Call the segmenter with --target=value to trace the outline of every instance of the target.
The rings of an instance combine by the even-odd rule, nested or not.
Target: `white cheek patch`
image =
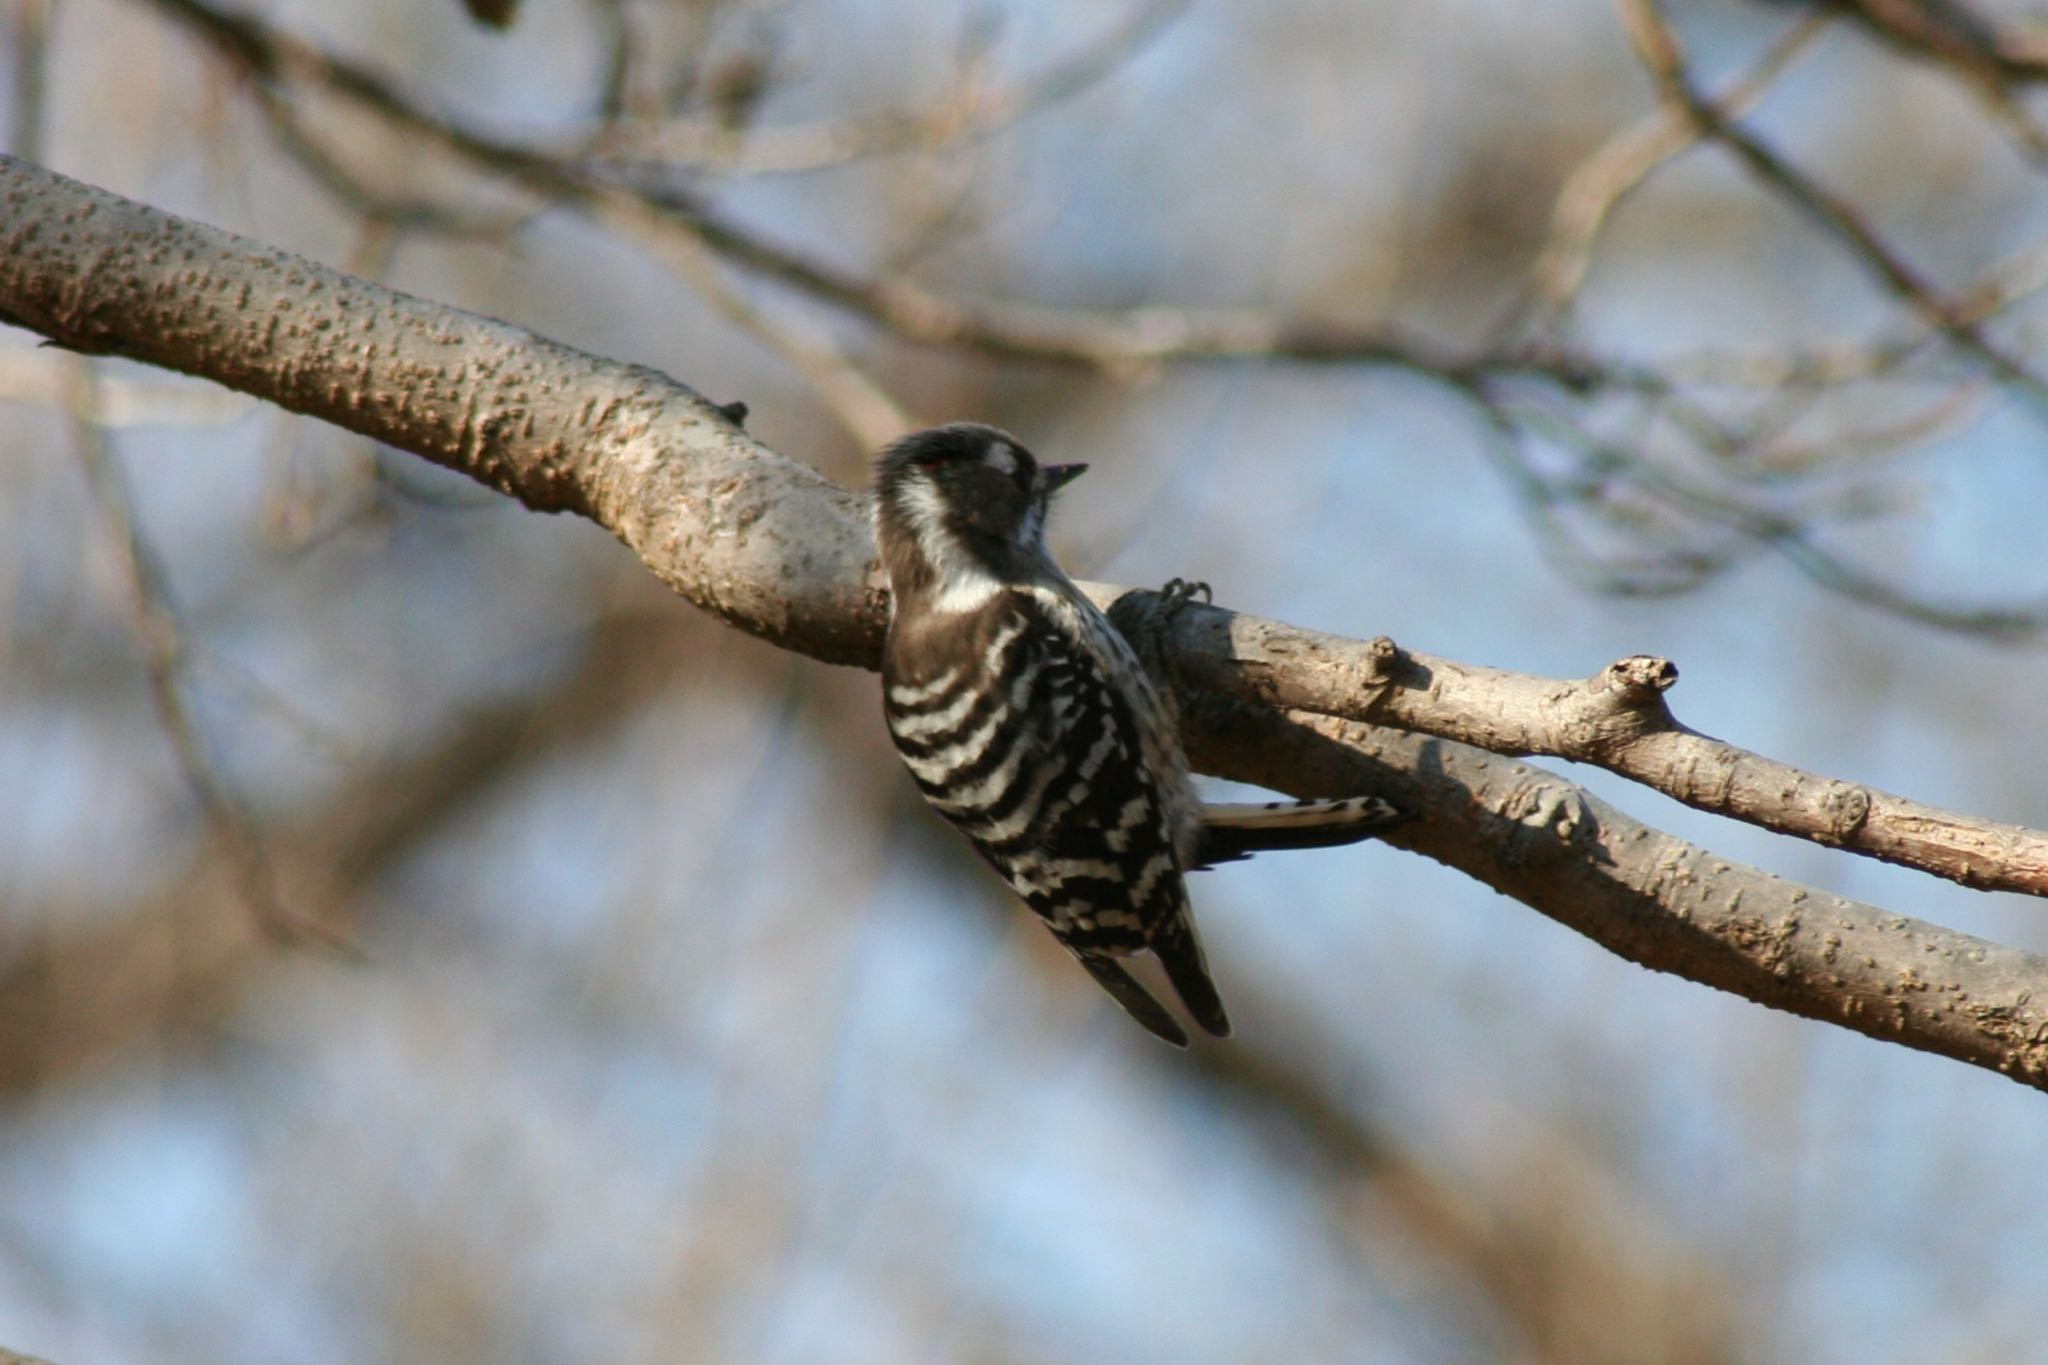
[[[908,486],[900,503],[923,555],[935,572],[939,583],[931,605],[934,610],[947,613],[971,612],[992,600],[1004,585],[974,562],[944,527],[944,510],[936,489],[927,480],[921,479]]]
[[[991,442],[984,454],[983,462],[990,467],[997,470],[1006,476],[1014,478],[1018,469],[1016,453],[1013,448],[1006,443],[999,440]]]
[[[937,567],[943,569],[946,561],[952,557],[951,539],[944,527],[944,510],[936,490],[928,479],[920,476],[907,484],[900,495],[899,502],[913,535],[929,560]]]

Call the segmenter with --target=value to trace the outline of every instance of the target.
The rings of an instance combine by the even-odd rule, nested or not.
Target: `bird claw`
[[[1213,604],[1213,595],[1210,585],[1204,581],[1183,579],[1176,576],[1165,584],[1160,593],[1170,607],[1176,607],[1199,598],[1205,606]]]

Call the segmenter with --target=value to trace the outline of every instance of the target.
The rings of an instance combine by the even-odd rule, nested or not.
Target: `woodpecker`
[[[958,829],[1097,981],[1139,1024],[1170,1044],[1186,1047],[1187,1033],[1118,959],[1154,952],[1187,1013],[1209,1034],[1228,1037],[1230,1024],[1209,973],[1189,909],[1184,873],[1270,849],[1326,846],[1361,839],[1401,818],[1374,796],[1332,801],[1203,805],[1192,785],[1173,714],[1124,637],[1052,560],[1043,540],[1049,501],[1085,464],[1040,465],[1017,439],[987,425],[958,423],[910,434],[877,460],[873,497],[876,537],[891,596],[882,668],[884,716],[895,746],[925,800]]]

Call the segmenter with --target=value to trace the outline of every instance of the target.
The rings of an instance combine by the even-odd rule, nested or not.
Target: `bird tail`
[[[1189,1047],[1189,1038],[1178,1022],[1113,956],[1101,952],[1076,951],[1075,956],[1093,977],[1138,1023],[1160,1039],[1176,1047]],[[1175,978],[1176,989],[1180,989],[1179,980]]]
[[[1258,852],[1325,847],[1355,842],[1410,818],[1379,797],[1366,796],[1335,800],[1281,801],[1262,803],[1210,803],[1202,806],[1200,838],[1192,864],[1195,870],[1247,858]]]
[[[1187,1012],[1207,1032],[1216,1037],[1230,1037],[1231,1027],[1219,995],[1209,974],[1202,949],[1190,916],[1184,906],[1149,942]]]

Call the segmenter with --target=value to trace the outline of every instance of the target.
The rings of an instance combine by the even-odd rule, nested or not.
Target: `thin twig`
[[[1550,229],[1531,272],[1540,301],[1554,313],[1568,307],[1586,279],[1597,236],[1618,204],[1662,166],[1701,141],[1697,122],[1682,112],[1664,107],[1608,142],[1572,172],[1560,190],[1553,208]],[[1796,21],[1714,105],[1727,118],[1742,117],[1760,104],[1777,80],[1828,26],[1826,15],[1813,12]]]
[[[708,247],[679,219],[653,216],[642,201],[630,195],[606,193],[601,198],[603,218],[632,232],[722,314],[772,347],[809,384],[827,410],[863,449],[881,449],[915,426],[900,404],[820,329],[803,326],[796,318],[774,316],[723,276]]]
[[[170,605],[161,570],[136,525],[125,481],[96,419],[97,397],[92,360],[80,356],[75,361],[69,408],[79,457],[113,556],[132,633],[143,652],[152,700],[184,779],[231,868],[238,895],[254,920],[270,935],[281,942],[317,941],[333,948],[348,945],[332,931],[290,910],[281,899],[264,837],[215,762],[186,705],[181,677],[185,652],[180,624]]]
[[[1679,39],[1662,14],[1659,0],[1622,0],[1631,40],[1665,96],[1708,137],[1728,149],[1761,181],[1844,246],[1851,255],[1930,326],[1958,348],[1988,364],[1993,371],[2040,402],[2048,402],[2048,382],[1993,342],[1965,308],[1946,297],[1872,227],[1857,208],[1812,180],[1757,135],[1743,128],[1700,92],[1691,75]]]
[[[1191,0],[1147,0],[1095,41],[1013,88],[981,91],[970,66],[953,88],[926,108],[795,125],[734,129],[719,121],[616,122],[595,137],[572,142],[610,161],[648,161],[735,176],[807,173],[886,155],[932,155],[960,150],[996,137],[1034,116],[1073,99],[1109,78],[1165,31],[1187,8]]]
[[[260,82],[307,81],[384,116],[394,127],[558,202],[613,215],[642,241],[649,232],[690,231],[732,264],[800,291],[918,345],[977,352],[987,356],[1135,374],[1169,361],[1262,357],[1316,363],[1379,364],[1458,383],[1480,375],[1523,376],[1575,389],[1603,386],[1661,389],[1665,382],[1654,371],[1610,364],[1554,346],[1464,351],[1434,345],[1397,327],[1338,324],[1282,318],[1259,310],[1199,310],[1165,307],[1096,312],[997,304],[964,305],[902,278],[870,278],[775,240],[713,211],[700,198],[659,184],[623,184],[591,167],[495,137],[418,106],[381,74],[250,17],[230,13],[199,0],[145,0],[215,42],[245,76]]]
[[[2008,642],[2032,638],[2048,627],[2048,601],[1997,602],[1945,601],[1857,565],[1820,545],[1814,520],[1755,505],[1754,501],[1719,494],[1657,465],[1653,460],[1605,442],[1576,424],[1558,421],[1540,409],[1504,409],[1501,421],[1510,431],[1537,431],[1578,452],[1591,464],[1601,483],[1647,490],[1663,507],[1732,531],[1751,543],[1779,555],[1810,581],[1843,597],[1934,628]],[[1726,459],[1736,458],[1737,444],[1690,405],[1673,402],[1665,408],[1707,450]]]
[[[11,19],[14,36],[12,47],[12,70],[13,104],[9,129],[11,145],[18,154],[37,160],[43,156],[44,124],[46,112],[50,14],[50,0],[13,0]]]
[[[1684,360],[1646,367],[1597,358],[1556,343],[1455,350],[1387,326],[1335,326],[1253,310],[1215,311],[1157,308],[1102,313],[991,303],[968,304],[941,295],[904,276],[848,269],[735,224],[694,195],[653,184],[631,185],[594,169],[494,137],[416,105],[385,77],[252,19],[231,15],[200,0],[152,0],[158,7],[198,29],[234,59],[235,67],[265,98],[282,99],[307,84],[354,102],[424,143],[437,146],[531,194],[577,208],[671,260],[715,291],[712,302],[762,334],[797,365],[847,427],[868,436],[903,426],[887,396],[832,343],[765,313],[703,266],[705,248],[751,275],[783,284],[917,344],[1005,359],[1083,366],[1127,377],[1142,377],[1164,364],[1243,357],[1325,364],[1379,365],[1406,370],[1497,413],[1496,384],[1524,379],[1575,402],[1607,396],[1671,402],[1683,381]],[[1759,542],[1799,567],[1818,585],[1879,608],[1914,600],[1909,617],[1944,629],[2012,635],[2032,629],[2031,610],[1916,600],[1831,562],[1806,529]],[[1634,592],[1679,590],[1734,560],[1725,552],[1653,552],[1654,578],[1583,550],[1566,566],[1600,587]],[[1970,329],[2011,296],[1996,288],[1967,292],[1956,304],[1956,324]],[[1927,344],[1923,337],[1888,353],[1899,361]],[[1739,531],[1753,522],[1733,517],[1720,524]],[[1851,368],[1873,361],[1866,352],[1848,361]],[[1589,429],[1578,434],[1580,443],[1601,439]]]

